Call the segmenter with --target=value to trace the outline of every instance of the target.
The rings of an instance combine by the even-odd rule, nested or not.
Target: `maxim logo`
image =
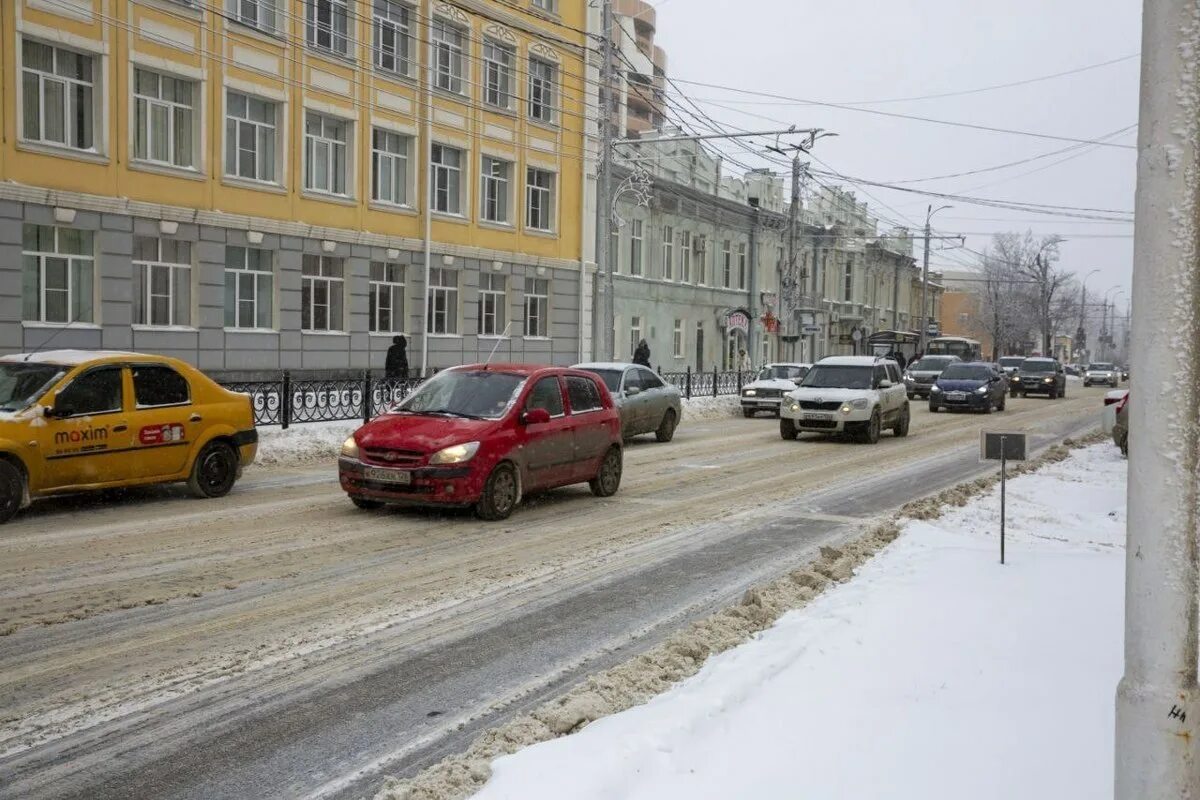
[[[56,432],[54,439],[56,445],[103,442],[107,441],[108,429],[103,427],[88,429]]]

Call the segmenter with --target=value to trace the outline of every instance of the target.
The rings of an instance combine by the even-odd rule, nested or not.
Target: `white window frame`
[[[368,291],[369,332],[376,333],[398,334],[406,331],[407,318],[406,309],[406,266],[396,262],[374,260],[369,263]],[[391,326],[382,325],[385,311],[389,315]]]
[[[550,310],[550,282],[548,278],[526,277],[524,291],[524,338],[543,339],[549,338]]]
[[[853,258],[847,257],[844,264],[843,287],[843,301],[847,303],[852,303],[854,296],[854,285]]]
[[[226,0],[227,12],[233,20],[241,24],[272,35],[278,31],[278,17],[279,13],[278,0]]]
[[[686,339],[683,320],[677,319],[674,322],[672,341],[673,347],[673,358],[678,359],[682,359],[685,357]]]
[[[514,48],[491,38],[483,38],[482,72],[483,100],[486,105],[511,111],[516,94],[515,77],[516,52]]]
[[[491,272],[481,272],[478,299],[478,335],[484,337],[498,337],[503,335],[506,322],[507,288],[506,276]]]
[[[643,337],[642,334],[642,318],[638,315],[633,315],[630,319],[630,358],[634,355],[637,347]]]
[[[727,239],[722,242],[722,286],[727,289],[732,288],[733,280],[733,265],[732,242]]]
[[[63,227],[25,223],[25,227],[53,229],[53,250],[25,249],[22,245],[22,299],[23,307],[22,318],[32,322],[68,325],[78,323],[94,323],[96,314],[95,234],[91,231],[81,231],[91,238],[92,254],[63,253],[60,240]],[[66,293],[66,319],[60,320],[48,319],[46,313],[46,270],[48,260],[57,260],[65,262],[66,274],[66,288],[49,290]],[[75,284],[76,271],[86,269],[90,272],[91,295],[88,299],[86,319],[75,314],[79,289]],[[37,283],[33,290],[37,295],[37,312],[31,320],[24,307],[29,303],[28,266],[26,259],[36,259]],[[24,227],[21,234],[24,241]]]
[[[555,207],[557,174],[552,171],[532,166],[526,166],[526,177],[525,227],[530,230],[548,233],[555,231]],[[547,185],[541,185],[540,177],[547,177]]]
[[[149,327],[186,327],[191,325],[191,305],[194,300],[192,289],[192,265],[193,249],[191,243],[183,240],[171,240],[178,246],[185,246],[188,254],[188,262],[174,262],[163,260],[163,237],[134,236],[134,257],[132,266],[135,273],[142,269],[141,282],[144,294],[141,298],[143,317],[132,320],[134,325]],[[168,277],[166,298],[168,312],[166,321],[156,320],[154,316],[153,299],[165,296],[154,292],[154,275],[165,271]],[[138,239],[152,240],[155,244],[155,259],[136,259]],[[187,319],[179,319],[179,287],[184,285],[188,288],[188,305],[184,311],[187,315]],[[134,287],[138,282],[138,275],[134,275]],[[135,301],[134,310],[138,307]]]
[[[469,46],[468,32],[462,28],[442,19],[434,19],[430,26],[430,36],[431,62],[433,66],[434,86],[438,89],[460,95],[468,94],[465,69],[466,53]]]
[[[64,47],[23,35],[20,40],[21,75],[20,79],[21,111],[20,137],[23,141],[88,153],[99,153],[103,133],[100,77],[102,68],[100,55],[82,50]],[[61,98],[54,104],[61,113],[63,140],[47,138],[47,111],[50,105],[47,100],[47,86],[60,86]],[[58,74],[60,54],[65,54],[89,60],[91,79],[87,80]],[[50,49],[53,66],[50,72],[25,64],[25,43],[33,44]],[[29,136],[27,112],[30,101],[28,81],[31,77],[36,82],[37,120],[37,135]],[[73,123],[84,105],[88,108],[89,128],[85,131],[89,139],[85,147],[74,133],[78,133],[78,125]],[[77,95],[84,91],[88,93],[85,100]]]
[[[428,294],[427,320],[427,336],[459,336],[459,305],[458,270],[433,267],[430,271],[430,282]]]
[[[352,57],[351,44],[353,27],[349,0],[306,0],[306,44],[317,51],[328,53],[342,57]],[[327,14],[328,20],[323,22],[321,18],[323,14]],[[342,23],[339,31],[338,20]]]
[[[674,240],[674,227],[670,225],[664,225],[662,229],[662,245],[661,249],[662,257],[662,279],[665,281],[674,281],[674,249],[675,245]]]
[[[264,249],[229,245],[226,249],[225,259],[226,301],[225,310],[225,328],[237,330],[274,330],[275,319],[274,300],[275,279],[272,252]],[[257,269],[249,266],[251,252],[258,252],[267,260],[267,269]],[[252,325],[242,324],[242,310],[245,303],[250,304]],[[243,297],[243,277],[249,277],[253,285],[251,298]],[[232,277],[233,283],[233,324],[229,323],[229,281]],[[265,305],[269,318],[266,325],[260,324],[260,313]],[[231,255],[240,250],[239,266],[231,266]]]
[[[682,229],[679,233],[679,279],[680,283],[691,283],[692,277],[692,255],[691,251],[692,245],[692,232]]]
[[[411,78],[414,70],[412,20],[414,10],[408,3],[397,0],[372,0],[372,62],[379,71]],[[385,39],[390,39],[390,45],[385,45]]]
[[[377,127],[372,127],[371,196],[373,201],[401,207],[410,207],[410,155],[414,139],[409,135]],[[389,193],[384,192],[384,178],[386,174],[393,190]],[[399,150],[390,149],[393,141],[399,144]]]
[[[133,156],[136,161],[196,171],[198,134],[198,117],[196,106],[199,84],[195,81],[135,65],[133,69],[134,119]],[[166,117],[166,135],[169,151],[167,159],[156,158],[151,154],[155,128],[154,113],[155,109],[161,109]],[[191,103],[162,99],[164,79],[189,87],[191,94]],[[186,131],[191,143],[186,152],[186,163],[176,160],[176,156],[180,151],[176,140],[182,126]],[[141,93],[139,75],[154,76],[156,83],[156,95]],[[141,151],[139,137],[144,137],[145,150]],[[186,114],[186,120],[178,120],[178,114]]]
[[[463,149],[434,142],[431,148],[430,159],[430,206],[433,212],[463,217],[464,161],[468,153]],[[446,153],[457,153],[457,163],[453,164],[443,163]],[[444,206],[439,201],[439,196],[444,197]]]
[[[738,290],[744,290],[747,288],[748,270],[748,256],[746,243],[739,243],[737,256],[738,260]]]
[[[485,154],[481,159],[480,220],[495,224],[512,225],[512,174],[515,166],[513,162]]]
[[[537,9],[547,13],[557,15],[558,13],[558,0],[532,0],[532,6]]]
[[[555,124],[557,116],[556,112],[558,76],[558,66],[550,61],[532,56],[528,59],[528,118],[537,122],[549,125]]]
[[[702,286],[708,286],[707,256],[708,250],[706,234],[695,234],[694,239],[695,258],[694,260],[696,284]]]
[[[266,184],[279,185],[280,161],[279,133],[282,103],[229,88],[225,89],[225,143],[223,163],[224,174],[229,177]],[[241,152],[250,152],[249,148],[243,147],[243,138],[248,130],[251,135],[255,164],[255,176],[240,175]],[[251,102],[257,102],[270,109],[274,122],[267,122],[251,119]],[[245,116],[234,116],[231,100],[236,97],[245,100]],[[264,133],[269,134],[272,152],[270,158],[264,158],[261,149]],[[229,171],[230,150],[234,153],[234,171]],[[230,137],[229,127],[231,120],[234,124],[234,137]]]
[[[305,253],[302,257],[301,284],[301,296],[302,308],[301,331],[311,333],[343,332],[345,324],[345,258]],[[325,327],[316,327],[316,312],[320,307],[326,310]],[[318,303],[316,289],[319,283],[325,287],[325,303]],[[316,272],[305,272],[309,264],[316,264]],[[304,325],[303,314],[306,310],[308,314],[308,325]],[[308,290],[307,303],[304,298],[304,289]],[[336,302],[334,297],[335,289],[337,295]]]
[[[643,220],[633,218],[630,222],[630,262],[629,275],[640,278],[644,273],[644,225]]]
[[[344,197],[353,196],[351,180],[354,171],[352,157],[353,121],[310,110],[305,110],[304,123],[304,187],[306,191]],[[316,168],[317,159],[321,152],[325,152],[325,167],[322,171]],[[309,132],[312,124],[319,124],[320,132]],[[338,139],[336,126],[341,126],[342,137]]]

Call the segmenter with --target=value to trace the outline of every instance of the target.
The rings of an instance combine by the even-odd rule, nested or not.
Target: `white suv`
[[[908,435],[910,412],[907,391],[896,362],[872,356],[825,357],[815,364],[797,388],[785,397],[780,413],[780,432],[783,439],[795,439],[800,432],[810,431],[828,434],[851,433],[864,443],[877,443],[882,429],[889,428],[899,437]]]
[[[1110,363],[1089,363],[1084,373],[1083,382],[1085,387],[1089,387],[1094,384],[1104,384],[1115,388],[1119,387],[1120,374],[1116,366]]]

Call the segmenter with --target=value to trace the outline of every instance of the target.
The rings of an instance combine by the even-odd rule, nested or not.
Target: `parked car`
[[[929,410],[934,413],[942,409],[966,409],[988,413],[1005,410],[1008,393],[1008,380],[999,364],[983,362],[950,364],[942,373],[932,388],[929,399]]]
[[[414,505],[471,507],[484,520],[507,519],[527,492],[586,482],[597,497],[609,497],[619,490],[623,457],[620,413],[603,381],[597,375],[580,370],[519,364],[461,366],[440,372],[383,415],[360,427],[343,445],[339,459],[339,475],[342,488],[358,508],[371,509],[390,503]]]
[[[811,364],[799,363],[774,363],[766,366],[759,372],[755,380],[742,387],[740,403],[745,417],[752,417],[759,411],[768,411],[778,416],[784,395],[796,389],[798,384],[811,368]]]
[[[1025,360],[1025,356],[1005,356],[1000,358],[999,363],[1005,374],[1011,396],[1017,397],[1020,385],[1019,371],[1021,363]]]
[[[186,481],[193,494],[204,499],[228,494],[244,467],[255,459],[258,441],[250,397],[224,389],[190,365],[176,359],[135,353],[62,350],[0,357],[0,523],[9,520],[28,501],[61,493]]]
[[[1121,379],[1124,381],[1128,381],[1130,376],[1129,369],[1128,365],[1121,367]]]
[[[876,443],[883,429],[890,428],[897,437],[907,436],[911,417],[906,391],[896,361],[870,356],[825,357],[812,367],[796,390],[787,395],[780,412],[780,432],[783,439],[796,439],[800,432],[809,431],[829,434],[846,433],[855,435],[861,442]]]
[[[943,370],[952,363],[958,363],[962,360],[958,356],[950,355],[934,355],[923,357],[916,362],[908,365],[903,377],[908,399],[927,398],[934,383]]]
[[[1119,386],[1120,378],[1120,373],[1117,367],[1113,363],[1096,362],[1088,364],[1083,376],[1083,383],[1086,388],[1094,384],[1103,384],[1115,388]]]
[[[659,442],[670,442],[682,417],[682,398],[678,388],[665,382],[650,369],[636,364],[617,362],[599,362],[575,365],[573,369],[585,370],[601,376],[620,413],[623,438],[628,439],[641,434],[654,433]]]
[[[1023,361],[1018,371],[1019,385],[1018,391],[1019,395],[1046,394],[1052,399],[1066,397],[1066,376],[1063,366],[1057,359],[1042,357],[1030,357]]]

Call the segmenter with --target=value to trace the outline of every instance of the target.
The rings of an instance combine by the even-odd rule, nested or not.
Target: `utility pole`
[[[615,323],[614,275],[610,250],[613,207],[612,186],[612,162],[613,140],[612,121],[613,105],[613,50],[612,33],[613,23],[612,0],[602,0],[601,27],[602,31],[599,94],[600,153],[598,162],[599,176],[597,214],[597,266],[604,274],[603,295],[603,353],[599,354],[601,361],[615,358]]]
[[[924,232],[924,249],[922,279],[921,304],[919,319],[919,341],[918,352],[924,354],[926,350],[926,345],[928,322],[928,284],[930,252],[931,226],[930,222],[933,212],[931,203],[927,209],[927,217]]]
[[[1198,541],[1200,522],[1200,340],[1194,309],[1200,304],[1200,250],[1194,212],[1200,205],[1200,132],[1195,114],[1200,94],[1200,74],[1193,61],[1197,47],[1196,0],[1144,0],[1142,27],[1142,56],[1135,219],[1133,304],[1131,351],[1139,355],[1131,386],[1125,606],[1124,673],[1116,692],[1115,800],[1175,800],[1200,797],[1200,690],[1197,685],[1198,601]]]
[[[788,319],[784,320],[785,330],[793,336],[798,336],[798,318],[797,298],[801,277],[797,273],[795,244],[798,213],[801,195],[800,190],[801,164],[798,150],[792,159],[791,190],[788,225],[787,260],[787,281]],[[794,344],[793,342],[791,357],[795,360]]]

